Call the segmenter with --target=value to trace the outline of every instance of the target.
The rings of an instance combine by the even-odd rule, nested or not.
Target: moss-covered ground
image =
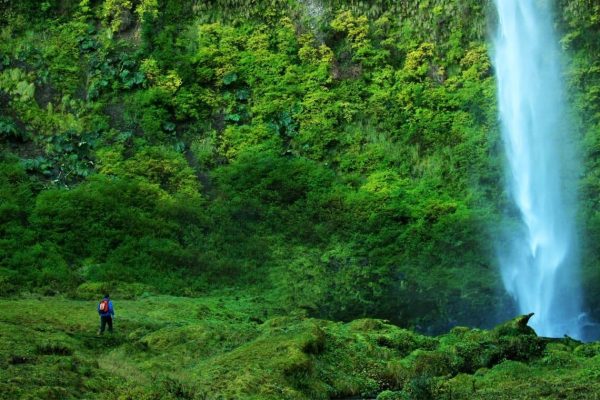
[[[568,339],[552,341],[538,337],[522,320],[516,319],[489,331],[459,328],[439,337],[426,337],[379,320],[366,319],[343,323],[306,318],[301,315],[278,315],[276,306],[257,296],[239,296],[224,293],[201,298],[151,296],[130,300],[115,298],[115,334],[97,336],[96,302],[54,297],[37,297],[0,300],[0,399],[11,399],[376,399],[594,399],[600,396],[600,344],[584,344]]]

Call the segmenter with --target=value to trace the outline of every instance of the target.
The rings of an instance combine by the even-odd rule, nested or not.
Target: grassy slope
[[[260,297],[237,297],[225,295],[202,298],[157,297],[115,301],[117,314],[114,336],[96,337],[97,320],[94,301],[78,301],[59,298],[36,298],[0,301],[0,399],[28,398],[61,399],[71,398],[126,399],[318,399],[339,398],[422,399],[508,399],[549,398],[590,399],[600,392],[600,345],[564,341],[547,343],[513,321],[490,331],[456,328],[449,334],[436,338],[424,337],[377,320],[360,320],[345,324],[293,316],[276,316]]]

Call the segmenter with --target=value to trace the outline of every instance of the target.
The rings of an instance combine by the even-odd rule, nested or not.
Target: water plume
[[[561,57],[553,25],[550,1],[522,0],[495,0],[498,17],[498,25],[493,44],[492,56],[497,78],[499,111],[504,148],[507,162],[507,178],[508,190],[518,212],[519,225],[511,227],[504,245],[499,250],[501,271],[505,289],[515,298],[520,313],[536,313],[529,323],[540,335],[552,337],[570,336],[580,338],[585,317],[581,310],[581,293],[578,277],[579,264],[574,222],[576,206],[575,186],[568,176],[575,168],[561,68]]]

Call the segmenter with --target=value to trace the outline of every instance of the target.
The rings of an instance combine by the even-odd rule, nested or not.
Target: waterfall
[[[574,224],[575,206],[575,184],[569,176],[574,170],[573,145],[570,140],[561,70],[561,57],[554,31],[549,0],[494,0],[498,15],[498,27],[493,43],[492,57],[497,77],[499,110],[504,148],[507,162],[506,174],[508,190],[518,212],[519,224],[510,228],[503,245],[499,247],[499,260],[505,289],[514,297],[521,313],[535,313],[530,324],[539,335],[553,337],[570,336],[580,338],[584,315],[581,311],[581,293],[578,281],[578,259]]]

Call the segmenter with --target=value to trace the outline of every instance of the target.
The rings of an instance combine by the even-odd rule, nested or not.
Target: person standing
[[[102,335],[105,330],[107,324],[108,326],[108,330],[112,335],[113,329],[114,307],[112,302],[108,294],[107,293],[99,303],[97,308],[100,316],[100,328],[97,335]]]

